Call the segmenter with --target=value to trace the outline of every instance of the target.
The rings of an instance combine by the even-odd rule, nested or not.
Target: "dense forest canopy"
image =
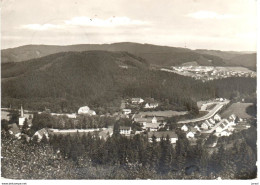
[[[3,177],[15,179],[215,179],[219,177],[223,179],[251,179],[256,177],[257,168],[256,167],[256,121],[252,120],[250,129],[235,133],[228,137],[222,137],[218,139],[218,149],[212,153],[208,145],[214,138],[213,134],[206,142],[199,140],[196,145],[192,145],[182,132],[176,130],[178,136],[178,140],[175,147],[170,144],[169,137],[156,143],[156,137],[153,137],[152,142],[148,142],[146,135],[139,135],[129,138],[116,134],[106,140],[101,139],[93,134],[87,134],[80,136],[79,134],[69,135],[51,135],[48,141],[44,136],[39,144],[35,138],[28,143],[23,137],[20,141],[16,139],[2,128],[1,136],[2,140],[2,162],[1,169]]]
[[[70,52],[54,54],[48,56],[19,63],[12,63],[2,64],[2,106],[4,107],[24,105],[26,109],[42,110],[46,107],[55,112],[75,112],[80,106],[87,105],[95,109],[104,108],[119,107],[121,98],[131,97],[154,98],[160,101],[167,101],[171,104],[188,107],[194,105],[198,100],[218,97],[231,98],[239,94],[249,96],[256,91],[256,79],[250,78],[230,78],[212,81],[204,83],[193,79],[175,74],[150,69],[147,61],[128,53],[124,52],[90,51],[85,52]],[[127,69],[120,67],[121,66],[127,66]]]

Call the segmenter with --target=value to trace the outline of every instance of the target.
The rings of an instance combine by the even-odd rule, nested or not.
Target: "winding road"
[[[226,100],[222,102],[217,102],[216,101],[217,105],[205,115],[199,118],[192,119],[188,120],[180,121],[177,123],[182,124],[191,123],[203,121],[209,119],[215,115],[222,107],[230,102],[229,100]]]

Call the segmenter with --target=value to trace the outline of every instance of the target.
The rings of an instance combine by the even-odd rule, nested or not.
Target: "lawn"
[[[239,103],[234,103],[229,107],[222,113],[221,112],[221,117],[226,118],[227,118],[232,114],[234,114],[240,118],[247,119],[245,118],[249,118],[253,117],[246,112],[247,107],[251,106],[252,105],[254,104],[250,103],[241,103],[237,102]]]

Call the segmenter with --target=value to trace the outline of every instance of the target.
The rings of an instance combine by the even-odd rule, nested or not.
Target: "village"
[[[256,78],[256,72],[248,69],[244,67],[224,67],[204,66],[196,66],[189,65],[191,66],[173,66],[169,69],[164,68],[160,69],[163,71],[176,73],[180,75],[187,76],[191,77],[197,80],[202,80],[203,82],[213,80],[226,78],[231,77],[247,77]]]
[[[250,125],[246,122],[250,116],[244,116],[238,113],[236,114],[232,112],[223,110],[230,102],[228,99],[221,98],[205,101],[201,101],[197,103],[199,110],[205,114],[198,118],[182,120],[175,123],[175,129],[170,129],[169,123],[167,121],[169,117],[184,116],[189,113],[185,111],[154,111],[161,104],[153,99],[145,100],[141,98],[128,98],[130,99],[123,100],[121,106],[121,112],[109,116],[116,117],[116,120],[123,119],[131,120],[129,125],[119,125],[118,131],[120,135],[130,138],[138,134],[146,135],[149,142],[153,142],[155,137],[158,143],[162,139],[166,140],[167,137],[174,148],[179,137],[178,136],[177,131],[183,133],[192,145],[196,145],[196,141],[199,139],[203,139],[204,143],[210,135],[214,135],[217,138],[231,135],[242,130],[250,128]],[[21,105],[19,120],[19,124],[14,123],[9,125],[9,133],[13,135],[18,139],[25,138],[28,142],[34,138],[39,142],[45,137],[48,139],[51,134],[57,135],[62,134],[90,134],[94,137],[98,137],[105,140],[113,135],[115,131],[114,125],[109,125],[108,127],[94,128],[61,129],[53,128],[43,128],[35,132],[33,136],[31,137],[21,132],[23,126],[25,122],[28,124],[28,129],[32,126],[33,114],[29,111],[25,111]],[[82,115],[93,117],[97,116],[104,117],[104,115],[97,115],[95,111],[90,109],[87,105],[79,108],[77,113],[69,114],[64,114],[52,113],[47,109],[43,112],[38,112],[38,114],[48,113],[52,116],[57,117],[64,116],[73,121],[77,121],[76,118]],[[6,112],[9,109],[2,109],[2,118],[8,119]],[[217,147],[217,139],[207,147]],[[140,110],[146,110],[144,111],[138,111]]]

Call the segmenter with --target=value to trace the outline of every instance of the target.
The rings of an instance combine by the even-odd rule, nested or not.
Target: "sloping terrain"
[[[103,44],[100,45],[96,44],[91,44],[71,45],[65,46],[43,45],[28,45],[15,48],[7,49],[2,50],[2,63],[15,62],[19,62],[35,58],[39,58],[48,55],[61,52],[76,51],[89,51],[93,50],[116,51],[124,51],[145,59],[151,64],[168,66],[175,65],[179,65],[183,63],[196,61],[199,65],[224,65],[223,58],[219,57],[219,56],[206,53],[200,53],[189,49],[164,46],[160,46],[148,44],[143,44],[124,42],[125,43]]]
[[[243,66],[253,70],[256,70],[256,63],[257,59],[256,57],[256,53],[252,53],[254,54],[245,54],[232,58],[226,62],[228,64],[226,65],[235,66]]]
[[[255,92],[256,83],[254,78],[233,78],[221,80],[217,80],[213,82],[203,83],[190,78],[175,74],[152,69],[146,60],[128,53],[124,52],[92,51],[86,51],[84,52],[66,52],[58,53],[39,58],[17,63],[6,63],[2,64],[2,106],[4,107],[24,105],[28,109],[44,110],[45,107],[49,108],[55,112],[75,112],[81,106],[86,105],[103,110],[103,107],[119,107],[122,98],[133,97],[153,98],[159,101],[168,102],[179,107],[181,110],[193,110],[196,106],[196,100],[215,98],[216,96],[229,98],[233,94],[237,92],[248,95]]]

